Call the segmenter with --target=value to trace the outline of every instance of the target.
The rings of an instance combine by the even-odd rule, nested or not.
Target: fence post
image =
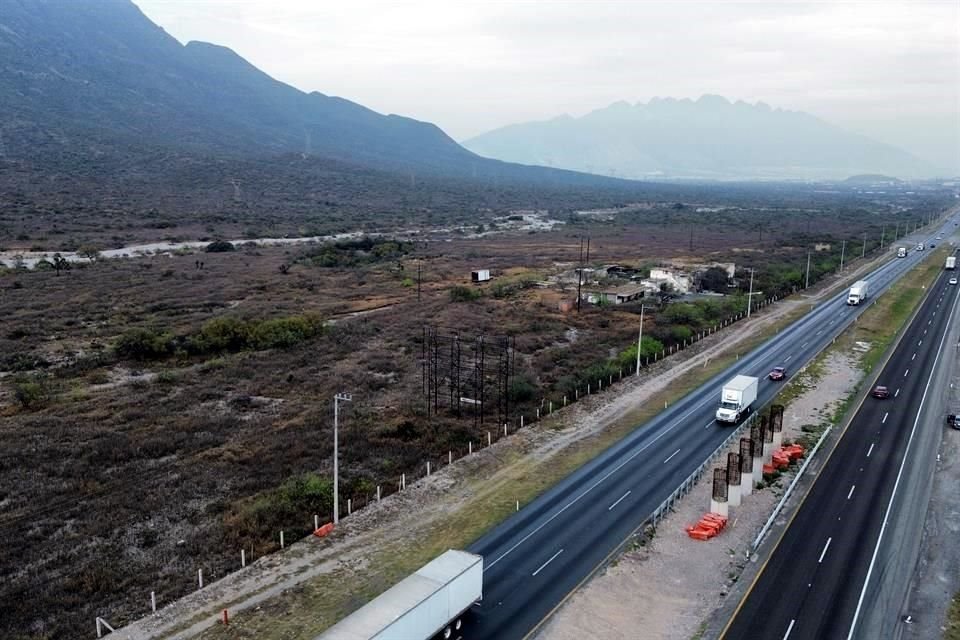
[[[448,450],[448,465],[452,464],[452,451],[450,450]]]
[[[282,550],[285,546],[284,539],[284,532],[282,529],[280,532],[280,545]]]
[[[551,413],[552,415],[553,410],[552,403],[552,399],[549,403],[549,413]]]
[[[241,568],[245,568],[246,564],[245,551],[245,549],[241,549]],[[319,527],[315,527],[315,531],[317,528]]]
[[[380,502],[381,498],[381,487],[379,484],[377,487],[377,501]]]
[[[431,470],[431,466],[430,461],[427,461],[426,466],[426,474],[429,478]]]
[[[489,430],[487,434],[488,438],[488,447],[491,446],[492,442],[492,438],[491,433]]]
[[[401,477],[401,483],[404,490],[406,488],[405,477],[405,473],[403,473]]]
[[[347,514],[351,516],[352,510],[352,500],[348,498],[347,503]]]
[[[520,420],[520,428],[522,429],[524,426],[524,417],[525,416],[521,415]]]
[[[198,569],[198,578],[199,588],[202,589],[203,587],[203,578],[202,569]]]
[[[155,592],[151,590],[151,608],[153,613],[156,613],[156,603]]]

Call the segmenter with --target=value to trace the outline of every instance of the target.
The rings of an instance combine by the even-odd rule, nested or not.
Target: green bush
[[[482,290],[466,286],[459,285],[453,287],[450,291],[450,298],[452,302],[468,302],[477,300],[482,297]]]
[[[189,337],[187,341],[189,351],[196,354],[217,353],[228,351],[241,351],[251,343],[251,327],[246,321],[233,317],[219,317],[204,323],[199,333]]]
[[[688,327],[683,325],[676,325],[670,328],[671,337],[678,343],[680,343],[690,339],[693,334],[692,330]]]
[[[220,240],[209,243],[204,250],[211,253],[216,252],[230,252],[235,251],[235,246],[231,242]]]
[[[291,316],[293,317],[271,319],[254,324],[250,332],[250,347],[257,349],[284,348],[293,346],[321,332],[323,328],[323,323],[319,318],[312,316]]]
[[[644,336],[642,340],[641,359],[652,358],[663,351],[664,347],[663,343],[650,336]],[[637,346],[635,343],[621,352],[616,359],[618,367],[627,368],[635,366],[637,357]]]
[[[49,390],[46,383],[42,380],[38,378],[22,378],[17,380],[13,381],[12,386],[15,402],[23,409],[34,409],[39,408],[46,404],[49,398]]]
[[[144,328],[132,328],[123,333],[116,341],[114,349],[119,357],[137,360],[148,360],[157,359],[169,356],[174,351],[175,341],[173,334],[165,332],[159,332]]]
[[[279,487],[235,504],[234,509],[225,516],[225,524],[231,538],[244,544],[259,543],[265,540],[274,540],[278,530],[283,529],[292,534],[305,533],[312,514],[330,514],[333,510],[332,480],[313,473],[308,473],[290,478]]]
[[[525,402],[533,399],[536,392],[536,386],[530,380],[525,377],[516,377],[509,383],[508,396],[512,402]]]

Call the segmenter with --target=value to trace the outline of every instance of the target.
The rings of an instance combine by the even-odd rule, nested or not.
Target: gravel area
[[[960,589],[960,492],[956,491],[960,483],[960,431],[945,429],[940,443],[932,493],[924,525],[923,541],[907,604],[912,623],[901,626],[902,638],[921,640],[942,637],[946,627],[946,615],[953,597]],[[953,411],[960,409],[960,373],[955,369],[948,398]]]

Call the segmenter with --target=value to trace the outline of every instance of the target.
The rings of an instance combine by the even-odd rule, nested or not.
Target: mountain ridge
[[[751,104],[741,100],[731,101],[720,95],[704,94],[695,100],[688,98],[654,98],[646,103],[619,101],[577,117],[562,117],[508,125],[463,141],[465,147],[481,155],[508,161],[545,165],[630,178],[671,177],[676,178],[786,178],[839,179],[858,173],[881,173],[912,177],[928,177],[938,170],[903,150],[846,131],[806,112],[773,107],[763,102]]]
[[[4,156],[40,165],[61,162],[65,157],[89,159],[111,154],[135,158],[162,149],[208,155],[311,154],[363,166],[394,171],[565,184],[612,184],[611,179],[546,168],[521,166],[483,158],[463,148],[436,125],[398,115],[383,115],[350,100],[317,92],[308,93],[273,78],[227,47],[197,40],[183,45],[147,18],[131,0],[0,0],[0,100],[9,116],[0,126]]]

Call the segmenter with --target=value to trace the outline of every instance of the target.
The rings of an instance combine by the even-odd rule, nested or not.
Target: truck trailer
[[[483,560],[481,556],[458,550],[449,550],[438,557],[320,635],[314,640],[428,640],[432,638],[455,640],[462,637],[463,616],[482,596]]]
[[[758,378],[744,375],[737,375],[725,384],[722,389],[720,403],[715,415],[717,422],[737,423],[750,412],[751,408],[757,397],[758,387]]]
[[[848,294],[847,305],[857,305],[868,298],[869,294],[869,284],[867,280],[861,280],[854,283]]]
[[[946,258],[945,269],[948,270],[954,270],[956,267],[956,256],[949,256]]]

